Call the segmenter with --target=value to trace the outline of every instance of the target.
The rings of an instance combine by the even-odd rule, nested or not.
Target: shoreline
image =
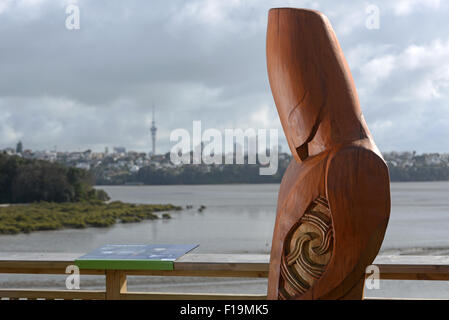
[[[251,183],[247,182],[243,183],[237,182],[235,183],[219,183],[197,184],[95,184],[94,186],[95,188],[108,187],[149,187],[147,186],[155,187],[159,186],[163,187],[172,186],[212,186],[231,185],[229,186],[236,185],[280,185],[281,182],[269,182]],[[412,184],[420,183],[418,184],[431,183],[445,183],[445,182],[449,183],[449,180],[427,180],[423,181],[390,181],[390,184],[397,184],[401,183],[406,184]]]

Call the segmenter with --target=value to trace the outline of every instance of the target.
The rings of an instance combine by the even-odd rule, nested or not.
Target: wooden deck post
[[[106,270],[106,300],[121,300],[121,294],[127,292],[127,284],[126,275],[124,272],[117,270]]]

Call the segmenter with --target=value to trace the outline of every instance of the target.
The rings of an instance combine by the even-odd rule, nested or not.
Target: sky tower
[[[152,143],[152,155],[156,155],[156,136],[157,128],[155,125],[155,116],[154,107],[153,105],[152,116],[152,124],[150,129],[151,133]]]

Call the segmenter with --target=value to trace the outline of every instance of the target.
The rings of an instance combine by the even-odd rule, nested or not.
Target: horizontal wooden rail
[[[268,277],[269,256],[260,254],[194,254],[190,253],[174,262],[174,270],[81,270],[81,275],[104,275],[106,280],[106,291],[86,290],[34,290],[0,289],[0,297],[15,299],[20,298],[35,299],[39,298],[50,299],[173,299],[266,299],[265,295],[238,294],[180,293],[140,292],[128,292],[126,280],[127,275],[140,276],[181,276],[204,277],[230,277],[263,278]],[[449,257],[443,256],[378,256],[373,264],[379,268],[380,279],[399,280],[449,280]],[[75,259],[82,255],[82,253],[0,253],[0,273],[31,274],[65,274],[66,267],[73,264]]]
[[[86,300],[102,300],[106,299],[105,291],[101,290],[49,290],[27,289],[0,289],[0,297],[5,298],[14,299],[25,298],[29,300],[35,299],[56,300],[54,299],[73,300],[77,299]]]
[[[431,280],[444,281],[449,280],[449,256],[378,256],[375,260],[373,264],[379,267],[380,275],[380,279],[389,280]]]
[[[192,293],[173,293],[151,292],[128,292],[120,295],[120,299],[125,300],[266,300],[266,295],[254,294],[226,294]]]

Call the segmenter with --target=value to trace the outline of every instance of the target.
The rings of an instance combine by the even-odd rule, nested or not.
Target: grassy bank
[[[141,205],[125,203],[119,201],[108,203],[104,203],[100,201],[92,201],[88,202],[63,203],[43,202],[35,203],[24,205],[17,205],[0,208],[0,234],[6,234],[29,233],[34,231],[49,230],[56,230],[66,228],[109,227],[118,222],[124,223],[139,222],[143,220],[167,219],[171,217],[166,211],[181,210],[182,208],[171,204],[165,205]]]

